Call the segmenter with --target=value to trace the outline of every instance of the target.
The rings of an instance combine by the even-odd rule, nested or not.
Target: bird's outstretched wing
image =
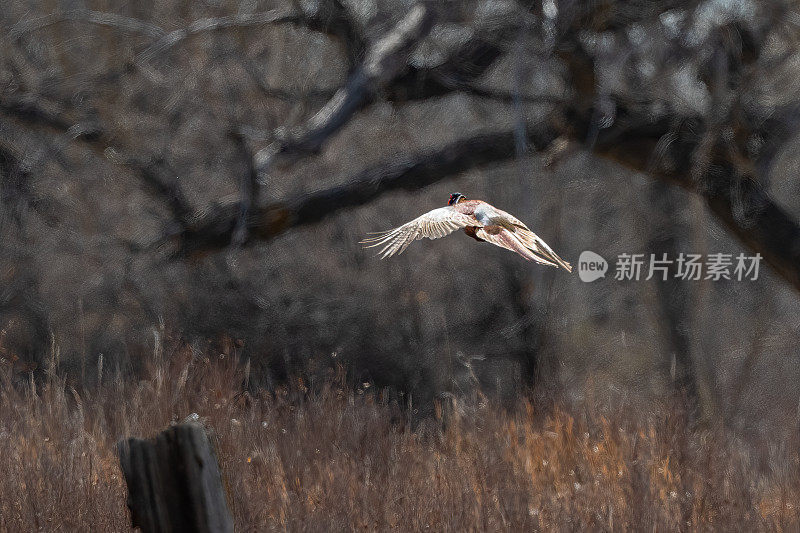
[[[474,217],[458,212],[450,206],[435,209],[397,228],[384,232],[378,232],[360,242],[368,247],[383,246],[378,254],[383,258],[401,253],[415,240],[423,238],[434,239],[443,237],[459,229],[469,226],[483,226]]]
[[[533,232],[521,221],[509,213],[496,208],[487,203],[475,210],[475,215],[484,225],[484,230],[491,231],[475,232],[478,237],[518,253],[527,259],[543,264],[554,266],[560,266],[569,272],[573,271],[571,265],[558,256],[549,246],[546,242]],[[517,249],[519,244],[523,246],[524,252]],[[505,232],[500,231],[493,228],[503,228]]]

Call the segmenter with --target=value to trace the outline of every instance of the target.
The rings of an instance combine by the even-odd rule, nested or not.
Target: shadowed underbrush
[[[124,436],[151,436],[168,425],[188,418],[202,421],[213,434],[238,530],[337,530],[348,529],[457,530],[538,529],[649,530],[767,530],[796,527],[799,487],[797,447],[774,442],[756,461],[727,431],[689,431],[684,415],[677,409],[590,408],[556,401],[544,410],[536,400],[521,400],[514,410],[501,409],[485,399],[457,403],[446,411],[448,424],[431,420],[413,429],[386,391],[348,386],[343,376],[334,374],[313,392],[299,379],[272,394],[245,392],[249,370],[230,350],[198,357],[185,347],[164,355],[157,351],[147,363],[141,381],[108,374],[91,386],[78,386],[51,372],[41,381],[15,379],[10,361],[0,357],[0,531],[57,530],[129,530],[125,488],[115,453],[115,443]]]

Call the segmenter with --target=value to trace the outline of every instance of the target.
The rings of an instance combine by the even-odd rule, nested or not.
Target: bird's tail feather
[[[569,272],[573,272],[571,264],[565,261],[548,246],[545,241],[529,230],[525,228],[517,228],[514,233],[525,246],[535,254],[543,258],[555,266],[557,264]]]
[[[499,238],[507,248],[519,254],[527,260],[536,262],[536,263],[550,266],[557,267],[557,264],[539,255],[533,250],[530,249],[517,233],[515,233],[508,231],[504,231],[498,235]]]

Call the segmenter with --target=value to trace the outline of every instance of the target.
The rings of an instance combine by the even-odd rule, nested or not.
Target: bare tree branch
[[[23,217],[27,208],[31,209],[47,224],[51,226],[56,223],[54,212],[55,208],[54,204],[36,193],[32,180],[30,168],[24,163],[25,153],[4,138],[4,128],[0,128],[0,205],[7,207],[12,220],[18,225],[22,224]],[[5,213],[0,210],[0,221]]]
[[[81,139],[91,141],[96,140],[102,132],[101,128],[94,122],[70,113],[57,103],[46,99],[27,94],[19,96],[4,98],[0,95],[0,113],[36,127],[42,127],[60,135],[67,135],[72,139]]]
[[[296,9],[277,9],[260,13],[247,13],[201,19],[191,23],[188,27],[168,32],[159,26],[143,20],[108,12],[81,10],[58,11],[42,17],[21,20],[9,31],[9,39],[16,41],[33,32],[63,22],[79,22],[117,28],[122,30],[141,34],[156,40],[136,57],[133,64],[152,60],[155,56],[175,46],[190,37],[201,33],[269,24],[293,23],[306,28],[333,36],[341,41],[345,55],[352,71],[363,56],[367,45],[366,40],[354,23],[340,0],[326,0],[317,3],[313,12],[306,11],[301,3],[294,1]],[[127,62],[116,71],[105,75],[106,80],[116,78],[133,65]]]
[[[672,121],[649,118],[645,106],[638,111],[618,106],[612,128],[599,128],[594,112],[597,101],[594,59],[574,39],[578,33],[562,29],[570,42],[559,49],[572,75],[572,103],[563,122],[550,124],[536,134],[550,139],[560,136],[585,144],[594,153],[694,191],[703,196],[714,213],[747,245],[760,252],[781,275],[800,290],[800,233],[797,222],[769,198],[754,177],[756,172],[744,170],[723,153],[716,134],[705,125],[703,117],[671,117]],[[268,239],[291,227],[314,222],[337,209],[360,205],[395,187],[423,187],[474,166],[503,161],[513,156],[511,131],[494,137],[459,141],[438,153],[416,154],[403,161],[392,160],[369,171],[344,186],[281,205],[273,204],[261,207],[239,205],[222,207],[197,221],[175,181],[167,178],[169,172],[152,172],[152,164],[135,165],[145,183],[166,201],[183,230],[180,237],[184,251],[212,249],[229,244],[238,221],[246,219],[247,241]],[[410,96],[427,97],[458,90],[503,99],[475,88],[474,81],[506,51],[507,33],[513,31],[517,23],[510,22],[492,38],[478,35],[460,49],[459,54],[435,69],[408,68],[408,56],[433,25],[433,14],[428,4],[418,3],[386,35],[366,51],[363,62],[321,110],[297,130],[278,135],[278,139],[257,155],[259,173],[267,172],[275,163],[315,152],[380,90],[399,100]],[[50,111],[30,101],[0,102],[0,111],[25,121],[71,134],[107,155],[109,147],[103,139],[102,127],[66,118],[60,110]],[[261,14],[200,20],[187,28],[163,36],[145,55],[173,45],[194,33],[236,26],[295,20],[302,16],[286,10]],[[796,128],[797,112],[791,122],[774,117],[761,122],[743,117],[733,124],[738,139],[755,133],[764,140],[764,156],[756,162],[762,170]],[[698,170],[693,158],[704,153],[700,179],[689,179]],[[346,22],[347,14],[339,3],[333,2],[338,18]],[[698,131],[707,132],[703,146],[699,146]],[[448,154],[456,153],[464,161],[450,161]],[[674,120],[684,124],[678,132],[674,131]]]
[[[455,176],[469,169],[512,159],[515,153],[514,130],[479,134],[469,138],[459,140],[440,149],[401,156],[362,171],[342,185],[286,201],[273,203],[252,210],[247,222],[249,237],[246,244],[269,240],[292,228],[316,223],[340,210],[364,205],[389,191],[400,189],[415,190]],[[191,255],[225,247],[230,243],[233,236],[240,205],[236,202],[208,214],[179,236],[180,255]],[[529,130],[529,139],[536,149],[545,149],[554,139],[551,128]]]
[[[393,101],[410,101],[445,95],[457,91],[462,91],[476,94],[481,92],[474,83],[507,52],[513,35],[519,30],[515,20],[500,27],[493,26],[476,31],[470,38],[447,54],[447,60],[433,67],[411,67],[385,90],[387,98]]]
[[[336,37],[342,44],[351,72],[357,67],[366,53],[368,44],[364,36],[352,19],[347,9],[340,0],[327,0],[314,3],[315,10],[311,12],[306,11],[304,3],[299,0],[292,0],[298,12],[303,14],[302,24],[310,29]]]
[[[753,173],[746,168],[737,167],[728,155],[716,149],[699,180],[692,177],[693,155],[697,148],[698,132],[703,127],[695,121],[687,120],[677,131],[664,120],[651,122],[644,122],[636,126],[618,126],[601,131],[593,148],[596,154],[609,158],[627,167],[683,187],[702,196],[711,210],[728,228],[731,232],[753,251],[760,253],[779,275],[800,291],[800,223],[768,196]],[[578,137],[585,136],[589,125],[585,123],[575,132]],[[660,141],[668,135],[672,141],[666,146]]]
[[[230,132],[241,158],[244,162],[247,170],[241,181],[240,189],[241,193],[240,210],[240,215],[233,236],[234,243],[241,244],[247,240],[247,220],[251,209],[258,201],[260,185],[253,155],[248,147],[246,139],[244,135],[234,129]]]
[[[797,289],[800,290],[800,226],[796,219],[779,206],[762,190],[757,181],[751,178],[739,176],[732,172],[726,176],[718,180],[716,188],[702,193],[713,213],[750,249],[760,253],[776,272]],[[737,207],[740,203],[749,212],[745,218],[737,214]]]
[[[9,32],[9,39],[16,40],[30,33],[46,27],[66,21],[77,22],[113,27],[136,33],[140,33],[156,39],[164,36],[166,32],[161,27],[148,22],[114,13],[85,10],[68,10],[70,11],[57,12],[41,17],[21,20]]]
[[[191,204],[185,196],[175,177],[175,173],[171,172],[165,161],[159,157],[145,160],[130,157],[122,163],[135,171],[146,186],[166,204],[172,214],[174,220],[182,228],[188,227],[193,223],[195,214]],[[112,151],[108,148],[107,152]]]
[[[665,152],[659,141],[672,130],[665,120],[632,125],[621,119],[617,127],[601,131],[591,147],[594,153],[630,168],[688,189],[701,195],[712,210],[745,245],[762,255],[778,274],[800,291],[800,224],[767,196],[755,179],[742,175],[728,163],[719,159],[709,166],[709,178],[699,183],[690,179],[691,157],[697,137],[692,125],[687,125]],[[383,163],[364,171],[344,185],[285,202],[275,203],[253,210],[247,224],[250,242],[270,239],[294,227],[315,223],[339,210],[363,205],[391,190],[421,188],[455,176],[468,169],[509,160],[515,156],[514,130],[461,139],[439,150],[411,155]],[[239,205],[231,205],[208,215],[180,236],[181,253],[188,254],[224,247],[230,243]],[[536,150],[545,150],[555,139],[567,135],[579,142],[586,142],[594,114],[590,110],[580,116],[572,116],[566,121],[554,117],[550,122],[528,128],[527,137]],[[668,160],[668,164],[654,167],[653,160],[657,157]]]
[[[276,9],[267,12],[248,14],[239,14],[215,18],[206,18],[195,21],[187,27],[176,30],[160,37],[158,41],[150,46],[138,55],[138,60],[147,62],[151,60],[157,55],[180,43],[193,35],[206,32],[259,25],[302,21],[303,17],[294,10]]]
[[[54,103],[29,97],[10,101],[0,99],[0,113],[12,118],[17,122],[76,140],[89,147],[102,157],[133,170],[145,186],[163,202],[170,211],[175,222],[182,228],[188,226],[193,218],[194,211],[176,179],[176,173],[170,170],[163,158],[148,156],[136,156],[128,150],[111,142],[111,137],[103,126],[95,121],[72,115]]]
[[[386,86],[406,69],[408,56],[420,39],[429,32],[433,24],[433,13],[431,8],[422,3],[418,3],[411,8],[404,18],[369,50],[362,65],[352,74],[345,87],[337,91],[327,104],[302,126],[285,134],[280,134],[277,140],[257,154],[260,172],[267,172],[276,161],[316,152],[328,138],[346,124],[353,115],[381,88]]]

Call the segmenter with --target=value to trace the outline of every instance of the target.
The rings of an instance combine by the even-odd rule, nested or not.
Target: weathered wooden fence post
[[[128,487],[128,506],[131,512],[132,526],[141,528],[144,533],[157,532],[233,532],[233,519],[228,508],[220,471],[213,448],[203,427],[196,424],[182,424],[168,428],[153,439],[147,440],[130,438],[119,442],[118,451],[123,473]]]

